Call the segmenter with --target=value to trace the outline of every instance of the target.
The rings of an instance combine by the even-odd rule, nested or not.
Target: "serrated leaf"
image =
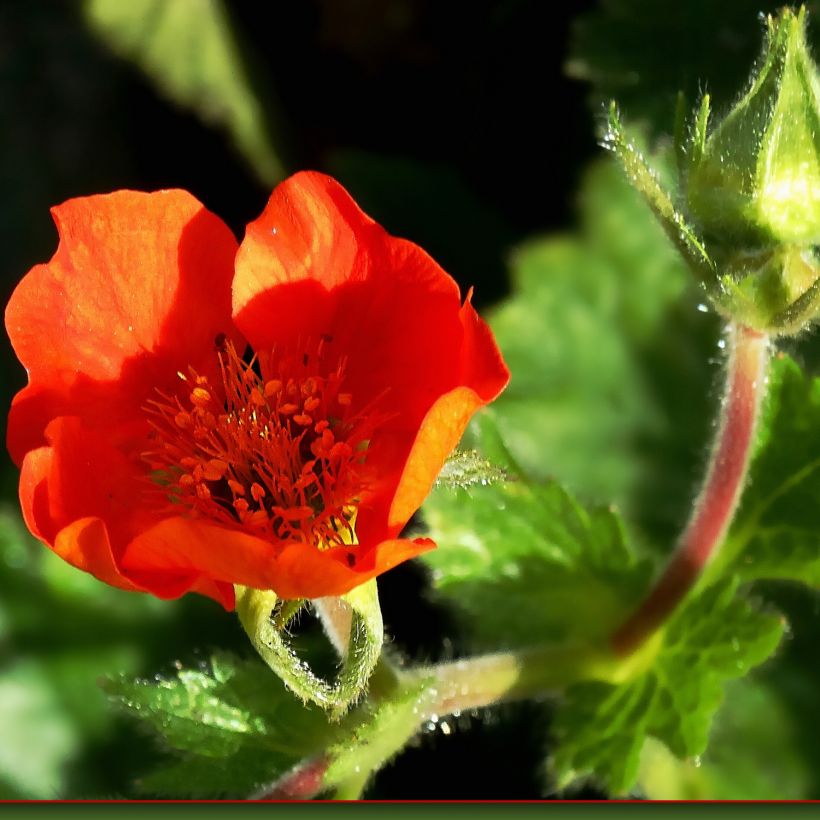
[[[625,684],[581,683],[569,689],[552,728],[558,745],[551,765],[561,782],[590,773],[616,796],[628,792],[635,783],[644,742],[648,736],[661,740],[679,758],[700,756],[706,748],[711,722],[722,700],[725,681],[742,676],[769,657],[776,648],[783,634],[783,618],[759,611],[747,600],[737,595],[737,580],[726,580],[707,589],[679,610],[666,627],[657,657],[648,671]]]
[[[106,690],[115,701],[151,727],[167,747],[182,754],[182,760],[171,765],[176,776],[163,772],[143,778],[142,790],[157,790],[165,796],[192,795],[202,796],[227,795],[246,797],[262,782],[275,778],[303,757],[311,755],[327,742],[332,730],[320,709],[305,706],[256,660],[242,661],[224,654],[213,656],[208,664],[199,669],[181,669],[173,676],[133,681],[123,677],[106,682]],[[209,780],[219,769],[221,773],[214,781]]]
[[[724,702],[716,714],[707,749],[701,757],[682,760],[677,758],[659,741],[648,739],[642,751],[638,784],[641,793],[650,799],[705,800],[774,800],[810,798],[811,769],[809,762],[801,756],[794,719],[773,687],[751,677],[728,682]]]
[[[274,147],[274,137],[268,124],[271,113],[270,94],[266,98],[267,108],[263,108],[250,77],[240,43],[233,30],[226,6],[221,0],[182,0],[170,3],[165,0],[85,0],[82,7],[88,26],[114,51],[137,64],[156,84],[161,92],[179,104],[191,108],[204,120],[225,127],[262,182],[271,185],[285,177],[283,164]]]
[[[656,133],[672,133],[676,94],[683,90],[689,100],[696,99],[703,87],[707,87],[720,106],[728,105],[742,89],[750,67],[759,53],[761,30],[758,14],[777,11],[783,4],[777,0],[739,0],[729,3],[715,3],[710,0],[697,0],[671,5],[648,0],[607,0],[576,20],[566,70],[571,76],[591,83],[590,104],[596,113],[614,97],[631,120],[644,119]],[[817,3],[809,2],[810,11]]]
[[[565,639],[596,639],[631,607],[645,585],[648,569],[627,545],[619,516],[609,508],[584,509],[555,482],[528,482],[522,478],[513,482],[455,491],[435,490],[424,506],[424,517],[439,548],[421,557],[433,571],[433,583],[437,592],[455,605],[476,644],[493,648]]]
[[[482,456],[475,450],[459,450],[453,452],[444,465],[435,482],[435,486],[453,489],[459,488],[464,489],[477,484],[484,486],[502,481],[508,478],[508,474],[501,468]]]
[[[693,278],[637,193],[631,190],[615,162],[598,162],[586,174],[581,195],[581,228],[577,233],[535,240],[520,248],[512,259],[512,296],[488,317],[512,374],[511,384],[490,409],[510,454],[528,476],[541,479],[553,477],[584,498],[617,503],[631,519],[670,538],[684,514],[701,447],[709,432],[711,372],[704,365],[711,353],[717,323],[695,310],[697,294]]]
[[[709,569],[710,577],[716,577],[728,565],[746,581],[764,578],[797,580],[815,586],[820,585],[820,410],[820,380],[806,376],[794,361],[783,354],[772,363],[769,379],[769,390],[761,420],[749,480],[741,501],[741,506],[716,562]]]

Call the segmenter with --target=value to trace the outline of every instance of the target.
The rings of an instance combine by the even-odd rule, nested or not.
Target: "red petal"
[[[399,531],[424,501],[449,454],[458,443],[470,418],[483,403],[481,397],[468,387],[457,387],[437,400],[424,418],[406,461],[389,510],[388,527],[392,530]]]
[[[433,548],[434,544],[426,539],[385,541],[366,551],[360,547],[322,551],[309,544],[274,544],[240,530],[231,529],[203,520],[177,517],[163,521],[137,538],[128,546],[121,563],[128,575],[156,594],[167,597],[167,578],[186,579],[191,584],[205,577],[263,589],[272,589],[282,598],[312,598],[342,594],[367,580],[420,553]],[[353,567],[348,565],[348,554],[355,555],[356,562]]]
[[[256,350],[287,350],[309,338],[332,338],[326,349],[347,360],[345,390],[352,394],[357,409],[377,399],[376,411],[387,419],[372,436],[367,465],[379,479],[359,513],[358,528],[363,541],[379,540],[387,532],[394,536],[423,498],[473,411],[499,394],[510,376],[490,332],[467,301],[462,307],[456,283],[424,251],[409,241],[391,237],[360,210],[339,184],[321,174],[303,172],[277,187],[261,217],[249,226],[237,257],[237,272],[234,284],[234,307],[237,324]],[[446,420],[448,426],[437,435],[418,431],[430,413],[428,425]],[[392,503],[402,481],[401,499]]]
[[[67,562],[111,585],[129,590],[150,591],[164,598],[174,598],[188,591],[195,591],[213,598],[229,610],[234,608],[234,585],[206,577],[167,575],[148,586],[137,583],[123,572],[115,554],[121,552],[131,530],[152,525],[151,519],[136,521],[141,493],[147,486],[141,473],[132,471],[132,465],[102,438],[83,430],[77,418],[59,418],[48,427],[47,435],[53,445],[28,452],[23,463],[20,485],[20,497],[24,518],[31,532]],[[105,520],[113,521],[120,545],[118,550],[113,549],[108,526]]]
[[[212,353],[215,334],[232,332],[229,291],[237,242],[226,226],[187,192],[175,190],[150,194],[128,191],[71,200],[52,210],[61,241],[51,262],[34,267],[16,288],[6,309],[6,327],[17,355],[29,373],[29,385],[16,398],[8,429],[9,448],[18,464],[26,451],[41,444],[46,422],[57,415],[94,414],[102,420],[126,416],[178,368],[199,364],[206,352]]]
[[[59,532],[80,518],[100,518],[106,523],[107,531],[114,544],[123,544],[151,518],[144,502],[144,495],[152,489],[139,456],[141,437],[132,438],[129,428],[110,428],[103,437],[97,430],[89,430],[78,417],[61,417],[51,422],[45,431],[49,446],[32,451],[24,458],[20,483],[21,505],[26,522],[33,533],[53,546]],[[125,453],[135,448],[134,458],[129,458]]]
[[[110,585],[133,591],[142,589],[121,574],[114,559],[105,523],[100,518],[84,518],[77,520],[59,532],[54,543],[53,551],[67,562],[80,569],[93,575],[100,580]]]

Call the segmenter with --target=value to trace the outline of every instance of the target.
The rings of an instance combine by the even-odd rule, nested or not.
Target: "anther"
[[[211,395],[205,388],[198,386],[191,391],[190,398],[191,403],[198,407],[206,407],[211,401]]]

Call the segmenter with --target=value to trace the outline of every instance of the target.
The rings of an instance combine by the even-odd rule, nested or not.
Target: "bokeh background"
[[[541,472],[560,477],[584,498],[621,501],[641,533],[666,544],[681,519],[705,452],[717,367],[717,317],[697,311],[698,295],[655,234],[644,243],[648,215],[607,165],[596,142],[605,100],[614,95],[649,146],[663,151],[678,88],[694,97],[707,86],[725,108],[734,99],[760,46],[759,12],[777,4],[745,0],[659,4],[650,0],[579,0],[558,5],[535,0],[307,0],[261,3],[248,0],[103,0],[28,3],[0,0],[0,281],[4,302],[24,272],[53,253],[57,238],[47,209],[70,197],[125,188],[187,188],[240,235],[283,175],[307,167],[334,174],[377,221],[424,246],[465,287],[476,286],[476,304],[497,321],[514,376],[508,424],[532,424],[542,434]],[[60,563],[23,534],[16,506],[16,470],[4,455],[0,485],[0,798],[133,797],[139,775],[155,767],[163,754],[154,741],[107,704],[97,680],[117,671],[150,677],[220,648],[248,654],[247,640],[232,615],[195,596],[172,604],[112,590]],[[814,593],[772,585],[759,592],[787,611],[792,637],[773,665],[729,696],[709,760],[678,764],[659,752],[646,763],[644,794],[655,796],[820,797],[816,727],[820,715],[815,643],[820,620]],[[548,777],[549,703],[525,703],[462,718],[448,736],[431,731],[375,778],[368,797],[535,798],[557,794]],[[425,569],[411,564],[379,580],[385,618],[396,647],[412,660],[451,657],[463,649],[458,621],[430,593]],[[600,327],[605,323],[632,362],[629,379],[602,377]],[[557,282],[535,318],[514,306],[539,263]],[[634,295],[634,271],[655,281],[664,270],[663,311],[645,310]],[[0,354],[0,389],[5,407],[25,378],[7,343]],[[514,388],[519,366],[544,404],[519,412]],[[539,262],[538,248],[573,242],[574,254]],[[792,350],[811,371],[820,361],[810,339]],[[605,797],[590,783],[566,794]],[[596,281],[589,260],[608,265]]]

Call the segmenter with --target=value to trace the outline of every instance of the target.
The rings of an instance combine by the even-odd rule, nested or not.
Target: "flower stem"
[[[705,480],[689,521],[668,564],[639,607],[614,633],[611,644],[616,653],[622,656],[630,654],[660,627],[696,584],[708,562],[714,557],[724,539],[738,505],[747,473],[762,398],[766,388],[766,376],[770,346],[768,336],[740,325],[731,325],[728,339],[730,346],[726,390],[721,406],[721,418]]]
[[[423,720],[469,710],[530,697],[558,695],[570,685],[580,681],[593,680],[617,683],[630,678],[651,662],[657,648],[652,641],[645,649],[626,658],[616,656],[609,647],[600,648],[588,645],[546,645],[512,652],[496,653],[413,669],[401,675],[405,685],[410,679],[430,680],[428,693],[420,707],[420,714]]]

